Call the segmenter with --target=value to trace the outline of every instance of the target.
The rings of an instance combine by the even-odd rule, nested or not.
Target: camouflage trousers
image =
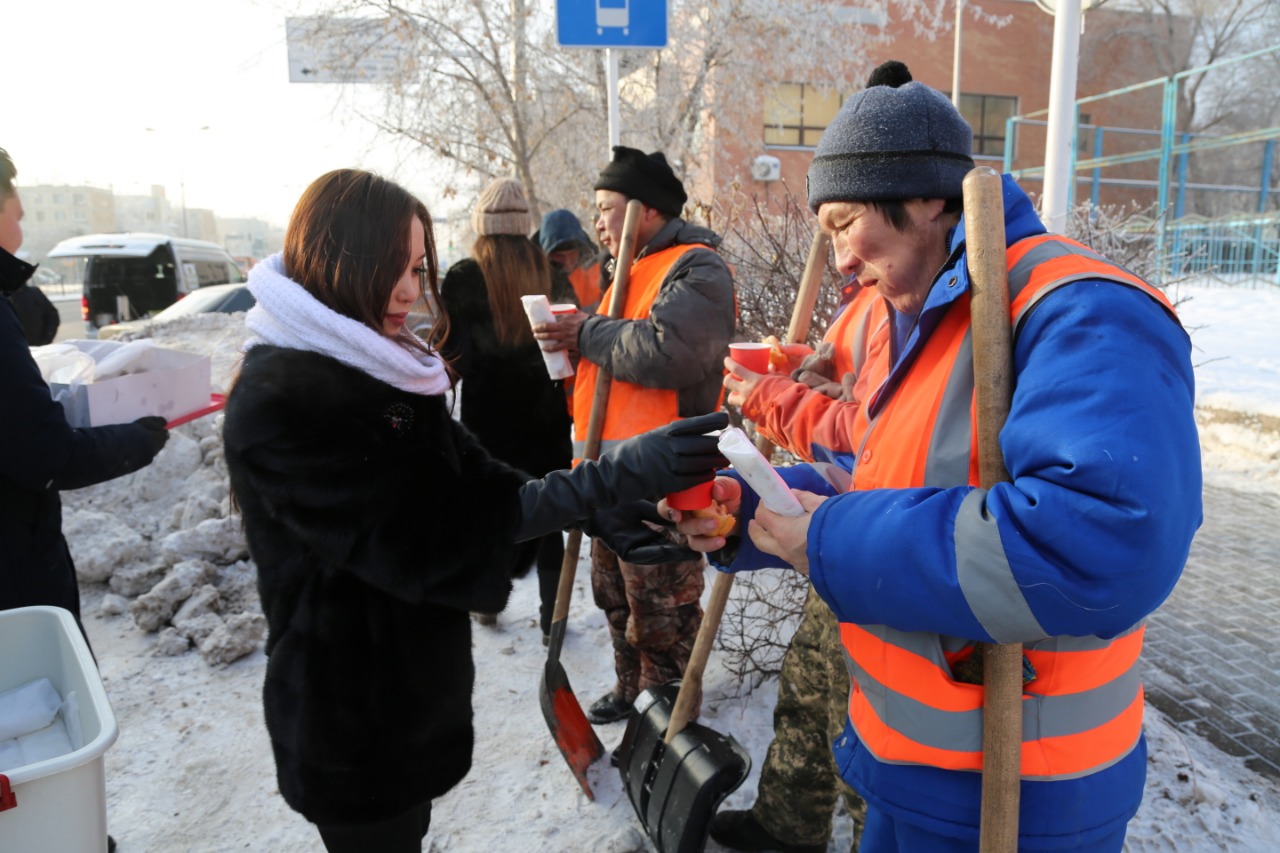
[[[633,702],[641,691],[681,677],[687,664],[702,617],[700,598],[705,585],[703,560],[653,565],[636,565],[621,560],[601,542],[593,539],[591,579],[594,601],[605,612],[613,645],[618,692],[627,702]]]
[[[779,678],[778,698],[774,716],[774,735],[761,770],[757,799],[752,809],[753,816],[775,838],[793,844],[824,844],[831,838],[832,817],[841,793],[854,823],[854,850],[865,819],[866,803],[839,777],[830,746],[843,730],[846,720],[850,682],[835,616],[811,586],[805,603],[802,619],[784,657]]]

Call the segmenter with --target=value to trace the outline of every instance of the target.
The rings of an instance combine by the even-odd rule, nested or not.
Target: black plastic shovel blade
[[[734,738],[692,722],[667,745],[663,741],[679,688],[679,680],[641,692],[616,756],[624,787],[637,814],[659,853],[700,853],[704,850],[710,821],[724,798],[738,788],[749,774],[752,759]]]

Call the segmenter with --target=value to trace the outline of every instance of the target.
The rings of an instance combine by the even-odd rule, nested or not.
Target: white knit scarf
[[[451,387],[445,364],[435,353],[414,350],[356,320],[338,313],[323,305],[298,284],[285,275],[282,253],[277,253],[256,264],[249,272],[249,287],[257,303],[248,313],[245,322],[252,335],[243,346],[245,350],[264,343],[287,348],[314,352],[331,357],[372,377],[407,392],[428,396],[443,394]],[[418,340],[406,327],[399,333],[402,338]]]

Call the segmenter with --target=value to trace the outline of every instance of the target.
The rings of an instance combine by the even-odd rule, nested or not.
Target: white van
[[[87,336],[94,337],[98,328],[110,324],[152,316],[194,290],[205,285],[243,282],[245,277],[233,257],[222,247],[214,243],[158,234],[131,232],[80,236],[61,241],[47,255],[47,259],[66,259],[72,262],[72,271],[67,278],[83,282],[82,310]]]

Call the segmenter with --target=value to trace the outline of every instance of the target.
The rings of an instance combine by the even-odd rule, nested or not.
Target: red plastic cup
[[[741,342],[729,344],[730,357],[734,360],[753,372],[764,374],[768,372],[769,360],[771,345],[757,342]]]
[[[550,306],[551,312],[557,317],[575,313],[579,310],[577,305],[570,303],[564,303],[562,304],[554,304]]]
[[[712,501],[712,488],[714,483],[714,479],[694,487],[665,495],[669,506],[678,510],[687,511],[702,509],[711,505]]]

